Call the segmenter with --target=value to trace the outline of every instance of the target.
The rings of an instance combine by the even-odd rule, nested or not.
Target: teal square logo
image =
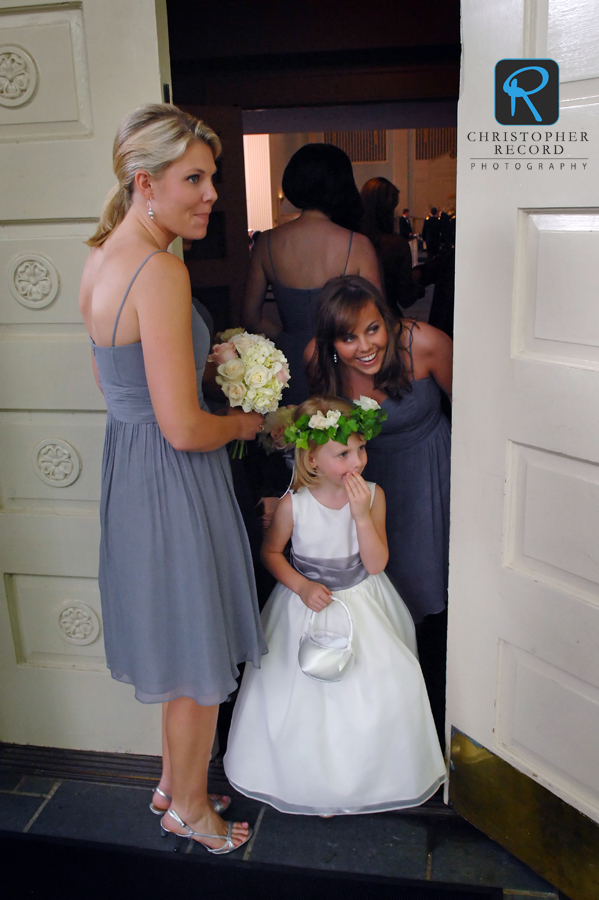
[[[552,59],[506,59],[498,62],[495,68],[495,118],[499,124],[507,126],[540,125],[551,125],[558,121],[559,115],[559,65]]]

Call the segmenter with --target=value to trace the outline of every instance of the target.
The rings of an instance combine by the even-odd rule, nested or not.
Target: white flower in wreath
[[[380,404],[372,398],[363,395],[362,394],[358,400],[353,400],[354,404],[361,408],[361,409],[365,411],[372,410],[377,410],[381,408]]]
[[[23,263],[18,267],[14,277],[15,285],[20,295],[26,299],[32,301],[37,301],[41,300],[49,294],[52,288],[52,282],[47,269],[37,261],[31,260]]]

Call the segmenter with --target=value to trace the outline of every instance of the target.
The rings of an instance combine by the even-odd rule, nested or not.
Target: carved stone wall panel
[[[101,627],[99,616],[91,606],[78,600],[66,600],[59,611],[57,623],[63,639],[72,644],[79,646],[86,646],[95,642],[99,636]]]
[[[51,413],[35,412],[29,413],[0,411],[0,507],[7,510],[62,509],[74,512],[96,513],[100,495],[100,478],[105,416],[101,413]]]
[[[100,596],[97,581],[91,578],[63,577],[58,576],[12,574],[5,577],[13,641],[17,660],[20,665],[62,667],[72,669],[95,669],[106,671],[102,636]]]
[[[60,283],[59,273],[50,260],[37,254],[30,253],[15,258],[11,263],[8,278],[8,286],[16,300],[22,305],[31,309],[42,309],[51,304],[58,294]]]
[[[55,488],[66,488],[73,484],[79,477],[81,470],[81,462],[78,452],[72,444],[60,439],[52,438],[42,440],[32,450],[32,462],[35,473],[43,482]]]
[[[95,221],[67,221],[48,223],[25,222],[19,225],[0,223],[0,325],[67,323],[81,325],[81,317],[78,306],[78,292],[82,269],[89,251],[84,243],[95,229]]]
[[[33,12],[7,11],[0,15],[0,140],[46,139],[91,134],[91,105],[82,10],[77,8],[58,9],[43,9]]]
[[[22,47],[0,43],[0,106],[11,108],[23,106],[32,99],[38,86],[39,78],[37,67],[33,58]]]

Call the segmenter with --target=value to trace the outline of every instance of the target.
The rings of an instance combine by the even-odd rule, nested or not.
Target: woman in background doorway
[[[244,324],[249,331],[264,333],[285,353],[290,365],[291,379],[284,398],[287,403],[298,404],[308,397],[308,387],[303,362],[303,353],[313,334],[314,316],[321,288],[329,279],[342,275],[360,275],[380,289],[381,285],[376,254],[370,240],[358,232],[362,215],[362,203],[355,183],[350,159],[341,149],[330,144],[312,143],[300,148],[290,160],[283,175],[282,186],[285,197],[302,212],[296,219],[261,234],[254,247],[247,284],[243,318]],[[263,307],[269,283],[271,284],[282,324],[281,333],[263,314]]]
[[[382,270],[386,299],[389,306],[396,315],[401,315],[401,311],[414,303],[417,296],[417,289],[412,280],[412,256],[409,242],[394,231],[394,213],[399,201],[399,189],[384,177],[376,177],[368,180],[361,189],[361,196],[364,207],[363,231],[374,245]]]

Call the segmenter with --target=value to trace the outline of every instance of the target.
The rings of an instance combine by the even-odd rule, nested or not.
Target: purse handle
[[[353,635],[353,620],[350,611],[345,602],[338,598],[333,596],[332,600],[340,604],[344,609],[347,615],[349,626],[348,645],[348,649],[352,647]],[[311,637],[313,636],[313,625],[315,616],[320,613],[312,610],[309,622],[308,631]],[[324,613],[324,610],[319,611]]]

